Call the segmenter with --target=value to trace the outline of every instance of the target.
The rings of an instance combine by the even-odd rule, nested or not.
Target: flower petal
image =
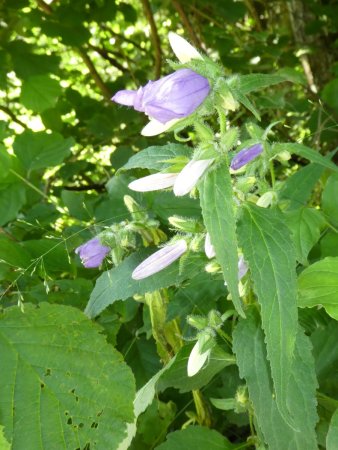
[[[135,268],[132,274],[132,278],[135,280],[140,280],[148,277],[160,271],[170,265],[187,251],[187,245],[186,241],[182,239],[178,241],[171,245],[168,245],[154,253]]]
[[[134,106],[134,102],[137,95],[137,91],[131,90],[119,90],[111,99],[111,100],[119,104],[127,106]]]
[[[200,353],[199,341],[197,341],[192,350],[189,356],[187,367],[187,374],[190,378],[191,377],[197,374],[201,369],[205,363],[211,351],[210,349],[203,353]]]
[[[248,148],[245,148],[235,155],[231,162],[230,167],[231,169],[236,170],[240,169],[242,167],[258,156],[263,151],[263,147],[260,143],[252,146]]]
[[[169,32],[168,36],[171,47],[176,56],[180,62],[184,64],[184,63],[188,62],[192,59],[203,59],[202,57],[196,49],[182,37],[173,32]]]
[[[248,270],[248,267],[242,255],[239,257],[238,264],[238,280],[240,280],[244,277]],[[224,282],[224,285],[227,286],[227,282]]]
[[[160,134],[168,130],[176,123],[181,119],[173,119],[169,121],[164,124],[155,119],[151,119],[149,123],[142,129],[141,134],[141,135],[146,136],[155,136]]]
[[[157,173],[133,181],[127,186],[132,190],[139,192],[147,192],[154,191],[167,188],[173,186],[178,175],[177,173]]]
[[[206,170],[212,163],[215,159],[207,159],[205,160],[191,160],[183,169],[179,174],[175,182],[174,187],[174,194],[177,196],[181,196],[185,195],[191,191],[191,190],[197,183],[200,178]]]
[[[100,242],[99,238],[96,237],[83,244],[75,249],[75,253],[79,255],[82,263],[85,268],[95,268],[100,266],[102,262],[105,257],[110,251],[110,247],[104,246]]]
[[[205,252],[206,256],[210,259],[216,256],[216,254],[213,245],[211,244],[210,235],[209,233],[206,234],[205,243]]]

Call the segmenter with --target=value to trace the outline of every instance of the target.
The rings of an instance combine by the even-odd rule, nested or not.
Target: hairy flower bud
[[[98,237],[97,237],[90,240],[84,244],[76,248],[75,253],[79,254],[82,264],[87,268],[95,268],[100,266],[102,262],[106,255],[110,252],[110,248],[102,245]]]
[[[188,194],[197,183],[209,166],[213,163],[214,159],[206,159],[204,160],[191,160],[183,169],[178,175],[173,188],[175,196],[182,196]]]
[[[230,167],[231,169],[236,170],[240,169],[242,167],[258,156],[263,151],[263,147],[262,144],[256,144],[248,148],[245,148],[235,155],[231,162]]]
[[[162,78],[156,81],[150,81],[143,87],[141,87],[137,90],[122,90],[117,92],[112,98],[113,101],[120,104],[134,107],[135,110],[144,112],[150,117],[155,119],[161,123],[165,124],[173,119],[181,119],[191,114],[204,100],[209,93],[210,89],[209,81],[204,77],[189,69],[179,69],[173,73]]]
[[[166,246],[154,253],[135,268],[132,274],[132,278],[135,280],[140,280],[148,277],[162,270],[171,264],[176,260],[182,256],[187,250],[187,245],[186,241],[182,239],[178,241],[173,244]]]

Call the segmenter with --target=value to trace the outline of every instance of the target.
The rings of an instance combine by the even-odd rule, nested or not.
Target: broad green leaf
[[[338,81],[337,77],[330,81],[325,85],[323,90],[322,93],[322,97],[325,102],[332,108],[333,108],[338,111]]]
[[[124,300],[136,294],[142,295],[147,292],[152,292],[156,290],[178,284],[184,280],[189,278],[200,271],[206,261],[200,256],[195,254],[189,255],[185,261],[183,270],[180,274],[179,265],[179,261],[177,261],[165,269],[149,277],[139,281],[136,281],[131,278],[131,274],[137,265],[141,263],[154,250],[143,250],[128,257],[117,267],[105,272],[97,279],[95,287],[91,295],[85,311],[88,316],[92,318],[96,316],[109,305],[118,300]]]
[[[325,221],[319,210],[307,208],[301,208],[296,210],[290,211],[285,213],[286,223],[290,229],[295,246],[297,260],[304,265],[306,265],[308,255],[313,246],[319,241],[321,228],[325,223]]]
[[[2,359],[2,369],[0,375],[1,394],[0,403],[2,421],[5,427],[5,436],[12,444],[12,450],[72,449],[85,447],[115,449],[124,438],[127,424],[133,420],[134,381],[131,371],[123,361],[121,356],[112,346],[108,345],[101,332],[101,328],[94,324],[80,311],[71,307],[44,304],[37,308],[29,304],[25,304],[25,314],[15,306],[5,311],[0,320],[0,343]]]
[[[331,419],[330,425],[327,436],[326,441],[326,450],[336,450],[338,447],[338,408],[333,415]]]
[[[272,386],[269,363],[266,352],[265,337],[260,325],[259,313],[252,307],[248,312],[246,320],[240,320],[233,334],[233,345],[237,360],[241,377],[246,379],[248,387],[250,400],[252,401],[256,419],[263,436],[263,439],[268,446],[269,450],[317,450],[315,426],[317,420],[316,407],[316,381],[313,358],[311,354],[311,346],[308,339],[300,328],[298,331],[295,349],[295,357],[292,363],[291,374],[285,393],[288,407],[294,419],[294,429],[288,425],[279,411]]]
[[[273,146],[274,153],[278,153],[284,150],[288,151],[292,154],[296,154],[317,164],[323,167],[331,170],[338,173],[338,167],[328,158],[323,156],[317,151],[302,144],[296,143],[278,143]]]
[[[328,257],[315,263],[305,269],[298,277],[298,291],[299,295],[298,300],[298,305],[301,307],[311,307],[321,305],[325,308],[328,314],[335,319],[338,320],[338,257]]]
[[[236,221],[233,200],[233,194],[230,173],[226,163],[223,163],[213,170],[209,171],[199,186],[201,207],[205,224],[215,250],[217,259],[222,268],[224,278],[227,283],[235,308],[241,316],[245,317],[238,290],[238,256],[236,230]]]
[[[47,134],[43,132],[34,132],[27,130],[16,137],[13,147],[15,153],[24,166],[28,170],[35,170],[55,166],[62,163],[65,158],[71,154],[70,150],[74,143],[73,137],[65,139],[58,133]]]
[[[163,375],[159,381],[158,388],[159,391],[163,391],[169,387],[173,387],[180,390],[180,394],[201,388],[209,383],[212,378],[224,368],[235,363],[233,355],[226,353],[219,346],[213,347],[209,360],[197,374],[192,377],[188,377],[187,372],[187,367],[188,359],[192,349],[193,345],[185,345],[176,355],[175,361],[171,366]]]
[[[0,226],[4,225],[11,220],[15,219],[22,206],[26,203],[26,191],[25,187],[21,184],[15,183],[3,187],[0,191]]]
[[[291,374],[294,349],[297,330],[297,307],[296,262],[295,253],[289,231],[285,224],[283,216],[278,210],[261,208],[253,205],[245,205],[242,210],[242,215],[238,224],[239,241],[253,277],[254,289],[261,307],[262,321],[267,347],[267,352],[271,367],[272,377],[275,389],[278,408],[287,421],[291,422],[295,418],[291,418],[288,411],[286,394],[289,379]]]
[[[225,437],[215,430],[200,426],[190,426],[185,429],[169,433],[165,442],[156,447],[156,450],[174,450],[183,449],[206,450],[226,450],[235,449],[236,447],[228,441]]]
[[[122,167],[122,170],[127,170],[135,168],[144,168],[156,170],[162,170],[172,165],[166,161],[179,157],[190,158],[192,150],[188,147],[181,144],[168,144],[163,146],[152,146],[145,149],[139,152],[130,158],[128,162]]]
[[[312,163],[297,171],[284,181],[279,192],[279,200],[286,200],[288,203],[288,209],[290,210],[297,209],[302,206],[305,206],[309,199],[314,188],[325,169],[323,166]]]
[[[337,233],[332,230],[330,230],[322,237],[319,244],[320,244],[320,253],[322,258],[329,256],[331,256],[338,257],[338,233]]]
[[[69,256],[66,245],[66,242],[59,239],[38,239],[36,240],[27,240],[22,242],[22,246],[30,253],[31,257],[32,266],[33,268],[35,263],[37,267],[41,272],[40,273],[43,277],[52,272],[69,272],[71,268]]]
[[[156,215],[165,221],[167,221],[169,216],[176,215],[186,217],[197,218],[201,218],[201,209],[198,201],[188,196],[177,197],[171,192],[167,192],[163,191],[163,192],[150,193],[145,195],[146,198],[151,198],[152,196],[152,201],[149,200],[149,206]]]
[[[325,187],[322,193],[322,208],[324,213],[332,224],[336,226],[338,225],[338,201],[337,203],[338,195],[338,175],[332,174],[328,179],[326,183]]]
[[[39,113],[49,108],[54,108],[58,98],[62,91],[59,82],[51,78],[47,75],[35,75],[23,81],[21,93],[21,103],[27,108],[32,110],[37,113]]]

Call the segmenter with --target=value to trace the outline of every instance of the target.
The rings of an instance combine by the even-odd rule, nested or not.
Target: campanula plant
[[[332,169],[331,163],[304,146],[273,143],[268,140],[275,122],[263,129],[255,122],[236,123],[236,113],[246,107],[257,121],[261,120],[259,111],[249,96],[251,92],[288,80],[288,75],[268,74],[239,75],[229,74],[205,55],[199,52],[180,36],[170,32],[169,41],[179,62],[170,63],[175,72],[135,89],[119,90],[112,98],[113,102],[146,114],[150,121],[140,133],[148,137],[170,132],[180,141],[179,133],[185,133],[189,146],[168,144],[161,147],[153,146],[139,152],[125,166],[125,170],[140,168],[150,172],[128,183],[129,189],[145,196],[166,192],[179,206],[180,196],[200,203],[199,218],[193,219],[186,214],[167,217],[168,239],[150,250],[131,255],[117,266],[119,281],[122,273],[130,295],[143,302],[149,310],[152,333],[170,379],[171,363],[176,371],[184,361],[186,382],[191,387],[196,408],[207,414],[201,395],[195,388],[204,384],[190,380],[209,379],[209,374],[236,363],[241,377],[247,388],[239,384],[234,399],[212,399],[212,403],[220,407],[225,403],[237,413],[246,412],[260,430],[255,438],[260,446],[272,441],[265,416],[264,407],[273,416],[276,426],[293,442],[302,442],[299,433],[306,433],[306,448],[314,449],[316,445],[314,430],[316,422],[315,397],[316,381],[307,338],[299,327],[297,309],[297,246],[293,229],[286,225],[288,215],[280,207],[275,165],[293,152]],[[186,308],[184,292],[198,277],[210,277],[204,300],[218,303],[222,312],[211,309],[206,316],[188,317],[188,323],[198,329],[196,335],[184,337],[179,324],[165,320],[171,310],[170,298],[175,298],[175,290],[181,293],[182,308]],[[94,300],[101,297],[101,280],[86,309],[86,313],[92,317],[102,310]],[[297,402],[303,398],[308,412],[308,421],[302,421]],[[214,285],[221,280],[221,301],[213,297]],[[187,354],[184,339],[197,341]],[[134,228],[144,232],[146,222],[142,219]],[[299,354],[306,355],[304,361]]]

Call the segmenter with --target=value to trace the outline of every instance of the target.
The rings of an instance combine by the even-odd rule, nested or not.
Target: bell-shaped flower
[[[147,192],[154,191],[167,188],[173,186],[177,178],[178,174],[176,173],[157,173],[132,181],[128,186],[130,189],[139,192]]]
[[[95,268],[100,266],[103,260],[110,251],[110,248],[101,244],[100,239],[97,237],[90,240],[84,244],[76,248],[75,253],[79,255],[82,263],[86,268]]]
[[[140,280],[148,277],[162,270],[171,264],[176,260],[182,256],[187,250],[187,245],[186,240],[182,239],[170,245],[164,247],[154,253],[135,268],[132,274],[132,278],[135,280]]]
[[[210,235],[208,232],[206,235],[205,241],[205,245],[204,247],[206,256],[210,259],[216,256],[216,254],[213,246],[210,239]]]
[[[194,346],[189,356],[187,367],[187,373],[188,377],[191,377],[195,375],[201,370],[209,356],[211,351],[211,349],[206,350],[205,352],[201,352],[200,345],[200,341],[198,340]]]
[[[252,146],[248,148],[245,148],[235,155],[231,162],[230,167],[231,169],[236,170],[240,169],[242,167],[248,163],[262,153],[263,149],[263,145],[259,143]]]
[[[135,110],[144,112],[150,117],[165,125],[173,119],[181,119],[189,115],[197,109],[201,104],[209,93],[210,89],[209,80],[190,69],[179,69],[179,70],[156,81],[150,81],[143,87],[141,87],[137,90],[122,90],[117,92],[112,98],[113,101],[120,104],[134,107]]]
[[[174,184],[173,192],[177,196],[182,196],[188,194],[191,190],[197,183],[208,167],[213,163],[214,159],[206,159],[204,160],[190,160],[187,164],[183,169],[178,175]]]
[[[243,257],[244,256],[240,256],[238,262],[238,280],[241,280],[246,274],[248,270],[248,267]],[[224,285],[227,286],[227,282],[225,282]]]
[[[182,37],[173,32],[169,32],[168,38],[172,49],[179,61],[184,64],[188,62],[193,59],[203,59],[197,50],[188,42]]]

